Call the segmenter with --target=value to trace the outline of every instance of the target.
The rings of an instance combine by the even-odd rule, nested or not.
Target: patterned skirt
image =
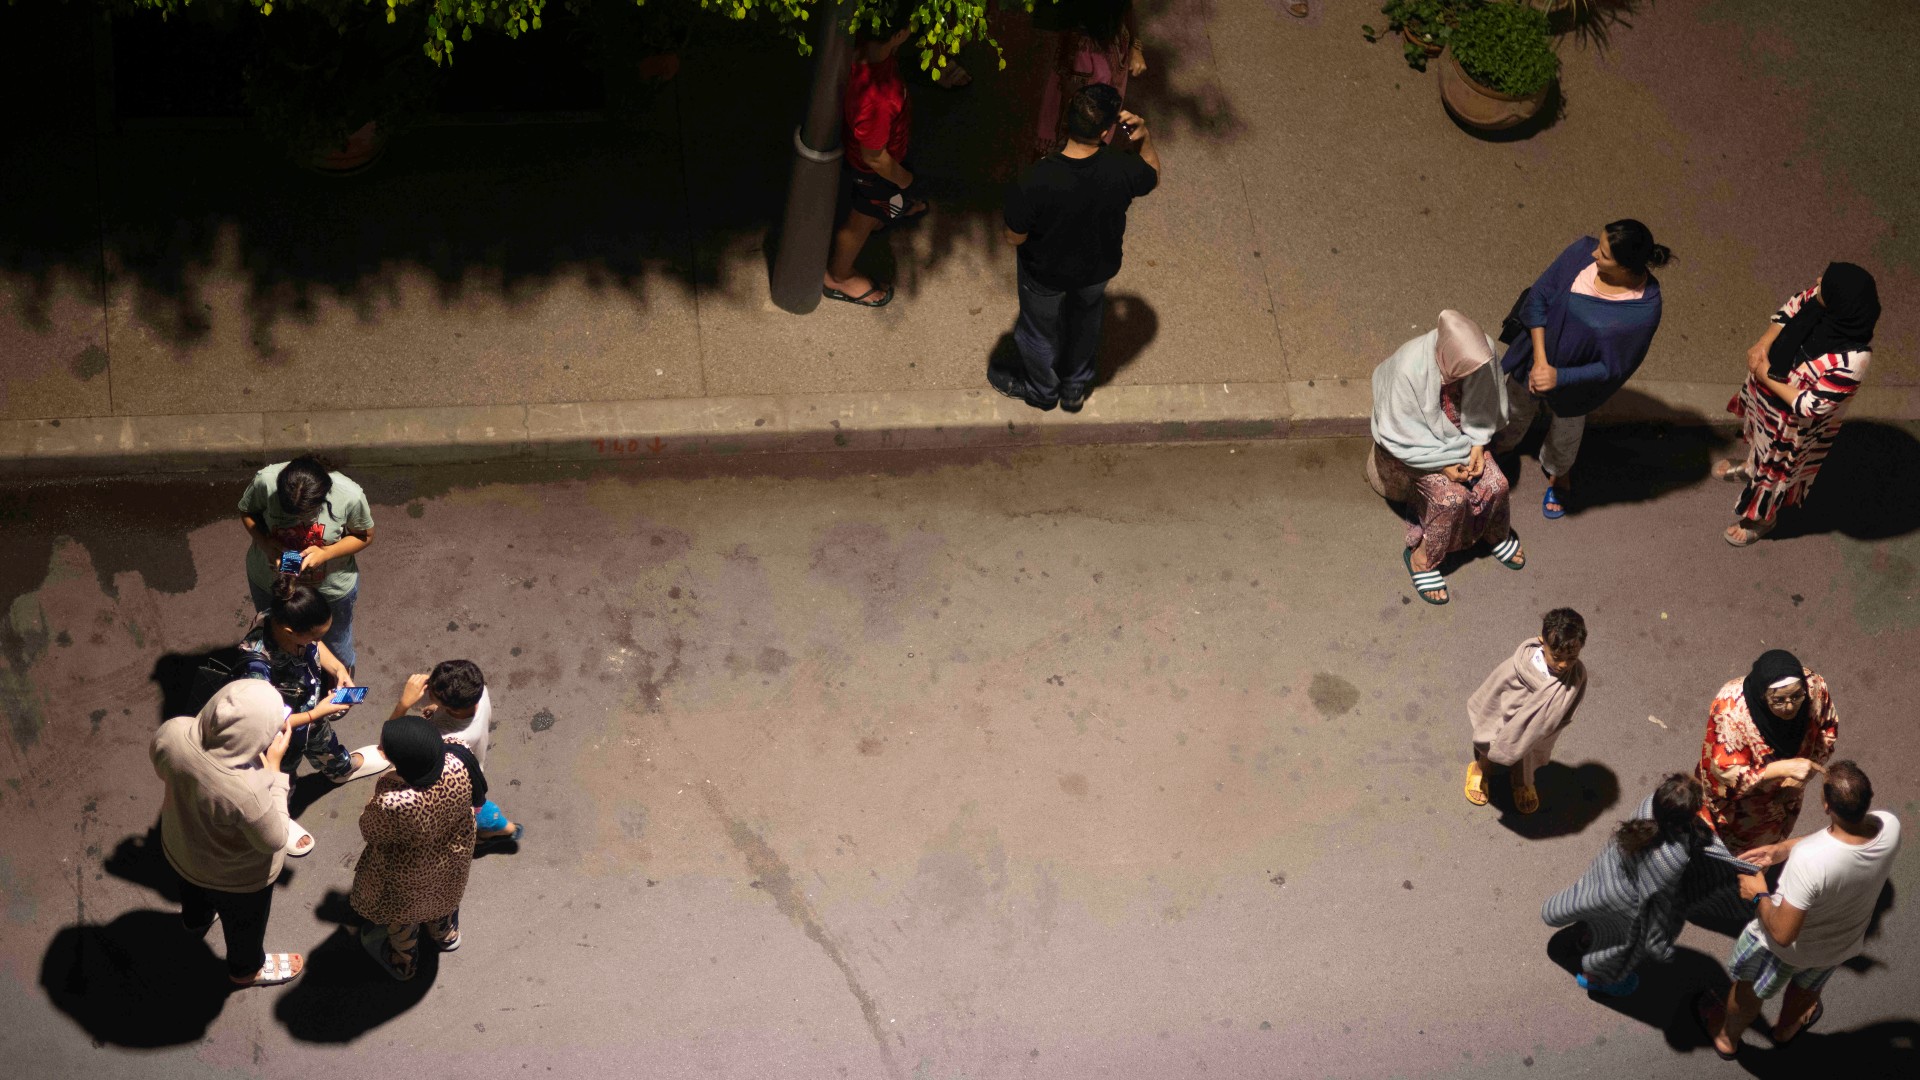
[[[1728,411],[1741,418],[1748,449],[1746,468],[1752,478],[1739,496],[1735,513],[1744,520],[1772,522],[1782,507],[1803,503],[1842,425],[1838,413],[1812,418],[1801,417],[1782,405],[1772,394],[1760,389],[1749,379],[1728,405]]]
[[[1503,472],[1489,459],[1483,474],[1470,486],[1454,482],[1439,472],[1423,472],[1412,469],[1376,444],[1372,454],[1372,465],[1381,483],[1375,486],[1390,499],[1406,501],[1414,519],[1407,524],[1405,546],[1422,549],[1430,566],[1435,566],[1450,553],[1466,549],[1481,541],[1500,542],[1511,532],[1509,486]]]

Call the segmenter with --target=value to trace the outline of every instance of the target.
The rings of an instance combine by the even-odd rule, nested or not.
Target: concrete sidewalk
[[[1304,24],[1263,0],[1157,0],[1144,4],[1149,68],[1132,97],[1165,141],[1166,183],[1134,209],[1103,362],[1109,380],[1080,417],[1036,413],[986,391],[982,371],[1014,319],[1012,255],[997,239],[1000,190],[1026,137],[1031,78],[1049,46],[1018,20],[1008,26],[1006,71],[975,50],[975,86],[956,94],[915,83],[915,162],[937,201],[929,220],[868,249],[873,272],[899,283],[895,304],[875,312],[829,303],[805,318],[778,312],[766,298],[766,230],[783,194],[791,116],[765,105],[803,92],[806,65],[795,57],[696,52],[647,114],[628,124],[427,128],[404,137],[371,175],[326,183],[275,165],[244,131],[132,125],[102,140],[45,135],[4,159],[6,248],[0,252],[0,472],[38,474],[250,464],[310,445],[368,461],[1346,433],[1364,422],[1370,368],[1449,306],[1492,324],[1565,242],[1616,216],[1641,217],[1680,258],[1661,275],[1669,304],[1652,355],[1615,417],[1715,420],[1743,371],[1742,354],[1779,301],[1837,258],[1873,267],[1885,305],[1862,415],[1919,418],[1920,231],[1894,227],[1920,213],[1908,178],[1920,171],[1912,108],[1898,89],[1920,80],[1920,65],[1901,44],[1920,29],[1915,7],[1813,12],[1786,0],[1668,5],[1636,13],[1606,49],[1563,40],[1564,114],[1525,141],[1483,142],[1449,122],[1433,83],[1358,34],[1374,4],[1327,2]]]

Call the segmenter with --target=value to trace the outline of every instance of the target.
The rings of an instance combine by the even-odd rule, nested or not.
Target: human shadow
[[[233,644],[221,644],[187,651],[164,654],[157,659],[149,677],[160,692],[159,720],[161,724],[174,717],[196,715],[222,686],[245,673],[240,648]]]
[[[113,876],[148,889],[174,905],[181,901],[180,879],[166,859],[162,846],[161,823],[157,820],[145,834],[125,837],[103,861],[103,870]]]
[[[343,923],[327,938],[307,954],[304,974],[275,1002],[274,1015],[296,1040],[315,1043],[344,1044],[354,1040],[417,1006],[430,991],[438,974],[439,952],[423,944],[414,977],[404,982],[392,979],[365,951],[358,937],[361,920],[352,910],[345,893],[329,892],[315,909],[316,919]]]
[[[1489,803],[1500,811],[1499,824],[1525,839],[1542,839],[1579,833],[1620,800],[1620,787],[1617,775],[1608,767],[1596,762],[1585,762],[1575,767],[1551,761],[1535,772],[1535,784],[1541,807],[1533,814],[1520,814],[1512,803],[1511,773],[1488,772]]]
[[[1912,1076],[1920,1072],[1920,1020],[1898,1019],[1869,1024],[1852,1030],[1831,1031],[1818,1027],[1805,1031],[1785,1047],[1773,1046],[1763,1030],[1743,1042],[1738,1062],[1749,1075],[1767,1080],[1787,1080],[1820,1074],[1844,1064],[1846,1075],[1868,1077]]]
[[[43,958],[39,983],[51,1002],[98,1043],[145,1049],[188,1044],[202,1039],[232,990],[223,964],[203,939],[187,932],[176,913],[145,909],[128,912],[103,925],[83,924],[64,927],[53,938]]]
[[[1694,949],[1678,946],[1667,961],[1648,960],[1636,970],[1641,982],[1635,993],[1620,998],[1588,990],[1588,1000],[1647,1026],[1662,1030],[1670,1047],[1685,1050],[1699,1046],[1701,1041],[1688,1009],[1693,999],[1704,987],[1724,992],[1729,982],[1720,961]],[[1578,923],[1559,930],[1549,939],[1546,950],[1550,960],[1572,976],[1579,974],[1584,926]]]
[[[1142,298],[1133,294],[1115,294],[1106,298],[1100,347],[1096,359],[1096,374],[1091,385],[1097,387],[1108,384],[1125,368],[1137,359],[1157,336],[1159,325],[1158,313]],[[1026,377],[1026,366],[1011,328],[997,339],[988,356],[988,382],[997,385],[1021,385]]]
[[[1907,535],[1920,528],[1920,442],[1907,427],[1868,421],[1847,422],[1840,431],[1803,506],[1784,508],[1769,539],[1776,540],[1834,532],[1858,540],[1885,540]]]
[[[1675,408],[1628,387],[1616,394],[1606,408],[1634,418],[1631,422],[1587,424],[1577,463],[1571,473],[1566,510],[1569,517],[1600,506],[1650,501],[1698,483],[1710,474],[1712,463],[1729,440],[1695,411]],[[1537,456],[1547,423],[1544,409],[1541,416],[1515,447],[1496,458],[1511,482],[1517,482],[1520,468],[1537,468]]]

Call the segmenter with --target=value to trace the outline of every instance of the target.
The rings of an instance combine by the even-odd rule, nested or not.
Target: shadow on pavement
[[[345,894],[333,890],[324,897],[313,913],[318,919],[343,923],[328,938],[307,953],[305,973],[276,1000],[274,1014],[296,1040],[318,1043],[348,1043],[417,1006],[431,989],[437,976],[440,953],[423,945],[415,976],[405,983],[390,978],[364,950],[357,936],[362,920],[353,912]]]
[[[159,724],[175,717],[196,715],[212,696],[236,673],[241,672],[241,651],[237,645],[225,644],[194,650],[164,654],[156,660],[150,679],[160,691]]]
[[[101,864],[105,872],[123,880],[149,889],[170,903],[177,905],[181,898],[179,877],[168,862],[162,848],[161,827],[158,819],[145,834],[123,838]]]
[[[174,1046],[201,1040],[231,993],[224,965],[203,940],[186,931],[177,914],[150,909],[127,912],[108,924],[68,926],[55,935],[44,957],[39,981],[54,1006],[74,1020],[95,1042],[135,1048]]]
[[[1579,833],[1620,800],[1619,778],[1609,767],[1596,762],[1585,762],[1573,768],[1558,762],[1550,762],[1536,771],[1534,779],[1541,806],[1533,815],[1521,814],[1514,808],[1509,775],[1489,773],[1489,803],[1501,812],[1499,824],[1525,839],[1542,839]]]
[[[1907,535],[1920,528],[1920,443],[1907,428],[1876,422],[1846,422],[1838,435],[1804,505],[1784,510],[1770,539],[1775,540],[1834,532],[1858,540],[1883,540]],[[1729,523],[1734,490],[1729,484]]]

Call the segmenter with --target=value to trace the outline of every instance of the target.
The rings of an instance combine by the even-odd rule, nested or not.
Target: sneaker
[[[1024,382],[1017,382],[1010,376],[991,368],[988,373],[988,382],[993,388],[1004,396],[1018,400],[1034,408],[1044,411],[1049,411],[1056,407],[1057,401],[1039,401],[1029,396]]]
[[[1066,413],[1077,413],[1082,410],[1088,395],[1085,389],[1079,390],[1063,391],[1060,400],[1060,406]]]

